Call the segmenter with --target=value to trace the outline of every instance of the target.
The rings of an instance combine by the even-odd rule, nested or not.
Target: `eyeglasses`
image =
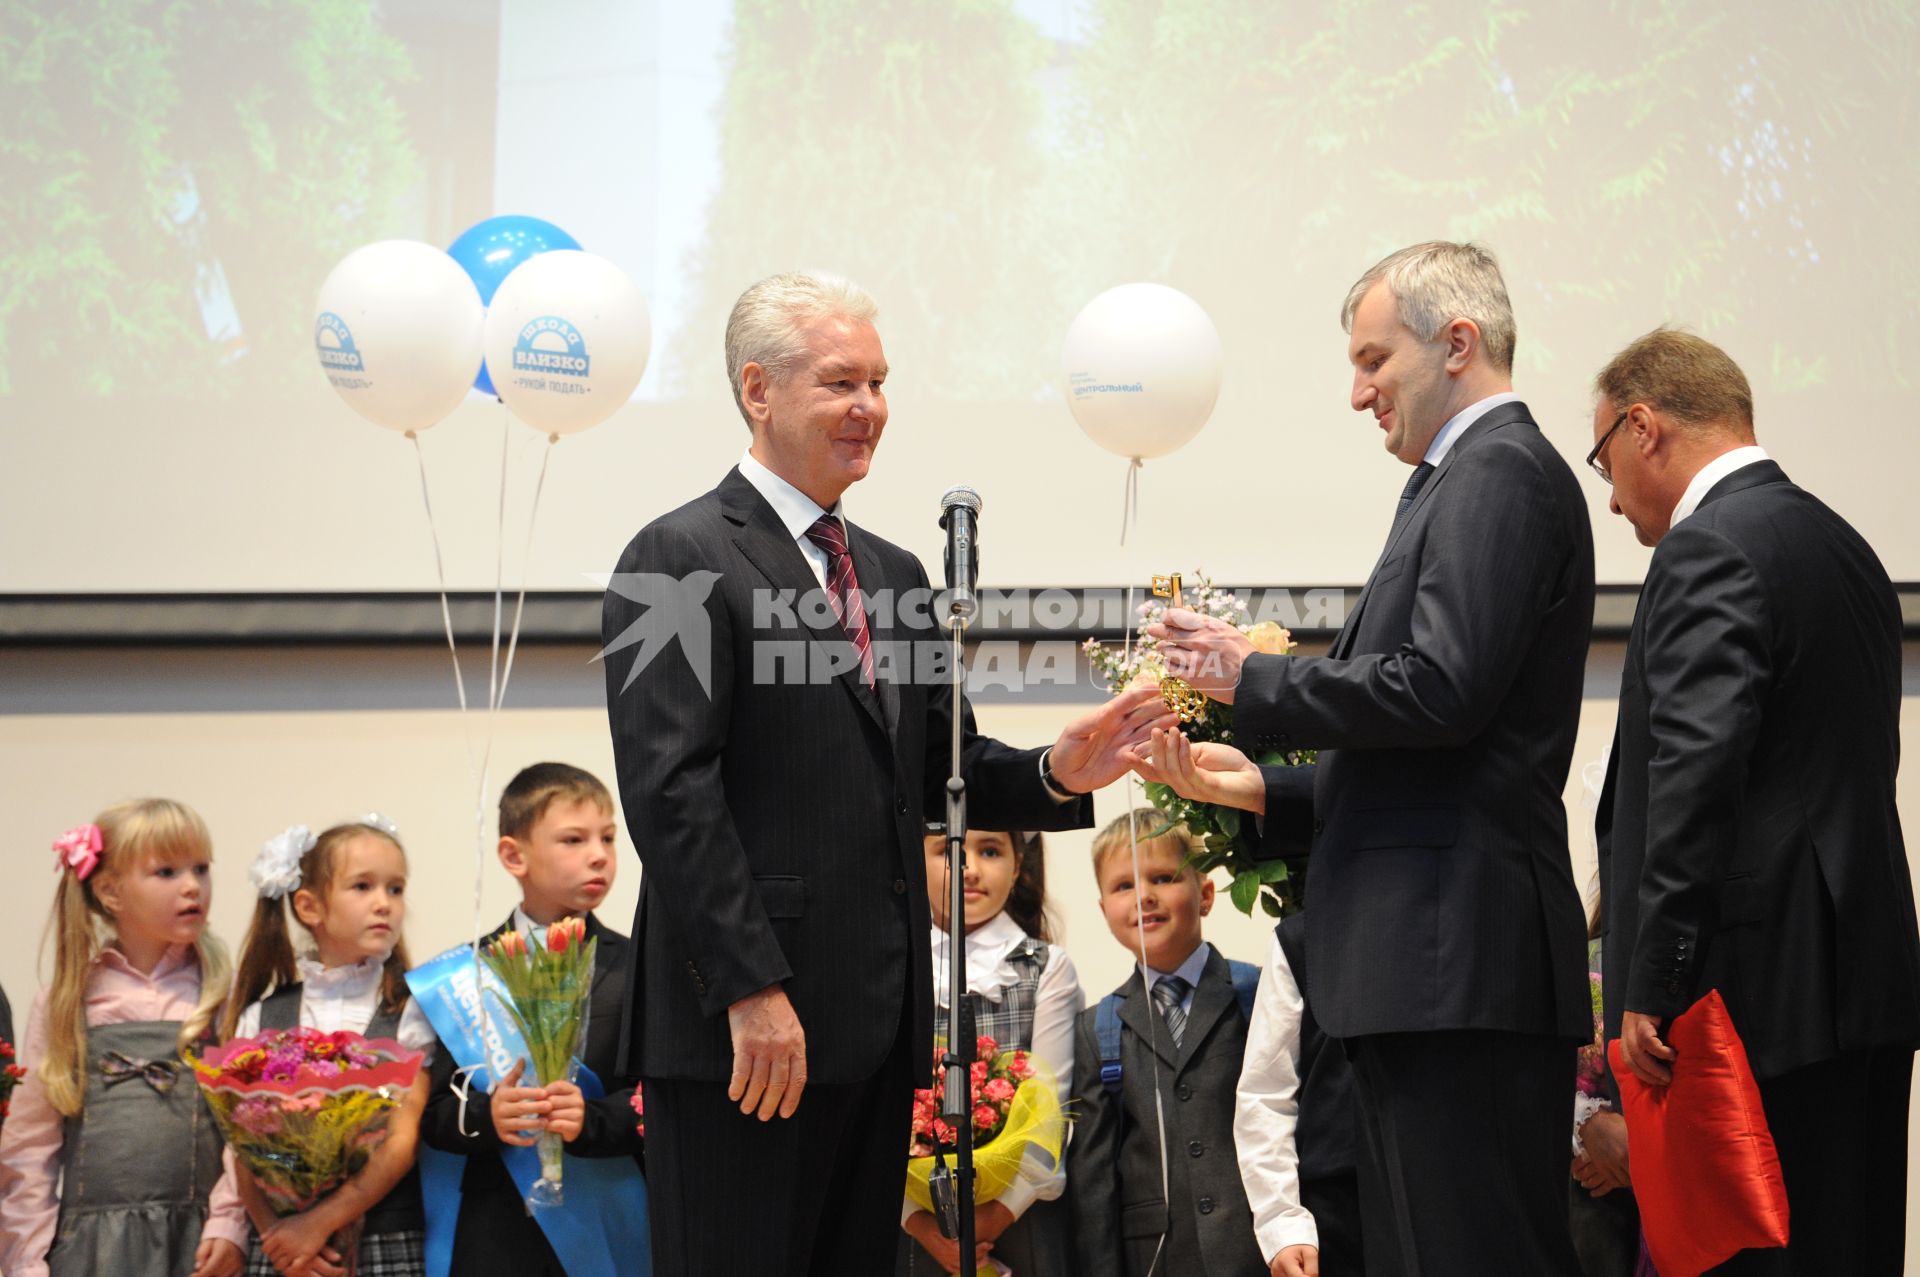
[[[1599,460],[1600,455],[1613,435],[1627,418],[1627,413],[1623,412],[1615,420],[1609,428],[1596,443],[1586,458],[1586,464],[1604,481],[1611,487],[1613,481],[1609,467]]]

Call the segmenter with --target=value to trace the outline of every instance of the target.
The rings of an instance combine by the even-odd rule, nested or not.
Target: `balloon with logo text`
[[[488,218],[466,229],[446,250],[473,280],[483,303],[490,306],[502,282],[518,267],[535,256],[555,250],[578,250],[581,246],[575,238],[557,225],[539,218],[521,215],[504,215]],[[471,385],[491,397],[496,394],[489,367],[483,364]]]
[[[1171,287],[1145,282],[1121,285],[1098,295],[1079,312],[1067,331],[1064,358],[1064,388],[1071,411],[1082,430],[1099,445],[1126,458],[1141,460],[1169,454],[1188,443],[1208,422],[1222,385],[1223,353],[1220,338],[1209,316],[1191,297]]]
[[[607,259],[583,251],[559,250],[539,255],[517,268],[501,285],[486,316],[484,348],[498,394],[515,416],[540,433],[565,434],[586,430],[610,418],[629,398],[645,372],[650,350],[650,325],[645,299],[623,270]]]
[[[444,419],[465,397],[481,358],[485,308],[471,279],[444,251],[427,243],[391,239],[367,245],[347,255],[327,276],[316,303],[315,346],[320,365],[339,396],[365,419],[402,433],[424,430]]]

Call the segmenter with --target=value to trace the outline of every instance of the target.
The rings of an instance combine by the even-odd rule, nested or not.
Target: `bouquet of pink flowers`
[[[369,1040],[352,1033],[327,1033],[301,1028],[272,1031],[233,1041],[188,1059],[215,1119],[239,1163],[245,1167],[278,1217],[304,1212],[364,1165],[373,1148],[384,1140],[390,1115],[418,1074],[424,1057],[389,1040]],[[338,1239],[350,1270],[358,1239],[350,1236]]]
[[[1015,1182],[1030,1148],[1039,1150],[1056,1163],[1065,1142],[1066,1124],[1053,1078],[1024,1049],[1002,1050],[992,1037],[980,1036],[976,1042],[976,1059],[970,1067],[970,1098],[973,1134],[976,1203],[997,1200]],[[915,1091],[906,1193],[921,1210],[932,1210],[929,1182],[936,1149],[949,1156],[957,1147],[957,1131],[940,1116],[945,1078],[940,1062],[943,1050],[935,1048],[933,1086]]]

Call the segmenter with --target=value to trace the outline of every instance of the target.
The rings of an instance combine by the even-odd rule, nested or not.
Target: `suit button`
[[[1313,821],[1312,830],[1313,834],[1317,836],[1324,831],[1324,819],[1317,818]]]
[[[1204,1215],[1211,1214],[1215,1207],[1214,1200],[1210,1197],[1201,1197],[1197,1203],[1197,1208],[1200,1213]]]
[[[1681,992],[1681,986],[1678,981],[1671,981],[1666,987],[1667,993],[1672,996],[1679,996]]]
[[[1202,1156],[1204,1152],[1204,1147],[1202,1143],[1198,1141],[1191,1141],[1188,1146],[1188,1151],[1191,1157],[1198,1158]]]
[[[1189,1085],[1182,1083],[1176,1089],[1177,1098],[1183,1101],[1190,1100],[1193,1094],[1192,1089]]]
[[[906,816],[908,809],[908,805],[907,800],[903,797],[896,797],[896,814],[902,816]]]
[[[907,886],[903,879],[897,878],[893,881],[892,888],[896,895],[906,894]]]

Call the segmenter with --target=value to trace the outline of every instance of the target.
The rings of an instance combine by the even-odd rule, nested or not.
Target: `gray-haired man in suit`
[[[622,555],[602,620],[610,653],[662,608],[693,603],[705,623],[677,627],[679,646],[608,659],[608,703],[621,801],[645,872],[635,923],[630,1050],[644,1087],[654,1266],[657,1277],[887,1272],[894,1261],[914,1086],[927,1084],[933,1018],[922,816],[942,809],[953,714],[962,716],[969,819],[977,829],[1081,828],[1092,821],[1090,792],[1125,774],[1128,750],[1155,724],[1173,721],[1151,692],[1119,697],[1072,722],[1049,749],[1017,750],[973,733],[970,712],[940,676],[914,681],[910,655],[942,640],[926,603],[927,575],[914,555],[843,519],[841,494],[868,474],[887,420],[885,360],[868,295],[840,281],[781,274],[748,288],[727,327],[728,373],[752,442],[717,488],[644,527]]]
[[[1373,415],[1393,456],[1412,468],[1377,566],[1325,658],[1259,656],[1231,626],[1175,611],[1156,632],[1170,647],[1169,667],[1235,705],[1236,737],[1254,751],[1320,750],[1317,767],[1258,769],[1239,751],[1161,736],[1144,766],[1179,789],[1263,812],[1265,851],[1311,855],[1307,998],[1328,1035],[1343,1040],[1354,1065],[1369,1272],[1574,1274],[1565,1183],[1576,1044],[1591,1037],[1582,911],[1571,873],[1563,795],[1577,724],[1594,591],[1591,528],[1576,478],[1510,388],[1515,329],[1504,283],[1492,256],[1474,245],[1428,242],[1394,253],[1360,277],[1342,309],[1354,377],[1351,407]]]

